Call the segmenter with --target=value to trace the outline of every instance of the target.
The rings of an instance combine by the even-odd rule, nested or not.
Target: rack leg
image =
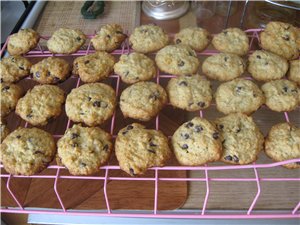
[[[57,188],[57,184],[60,170],[58,167],[57,171],[54,184],[54,190],[58,200],[64,212],[66,212],[66,210],[61,198],[58,192]]]
[[[157,212],[157,208],[158,196],[158,171],[159,170],[155,169],[155,189],[154,204],[154,213],[156,216]]]
[[[210,192],[209,183],[208,172],[206,168],[205,170],[206,186],[206,194],[203,205],[201,215],[204,215],[205,213],[206,208],[208,200],[208,199]],[[207,166],[206,164],[205,166]]]
[[[105,173],[104,186],[103,191],[104,189],[104,195],[107,208],[108,214],[112,213],[111,212],[110,206],[108,198],[107,189],[107,185],[108,175],[109,169],[106,169]]]
[[[249,0],[246,0],[243,10],[240,22],[240,28],[242,28],[244,24],[244,19],[246,12],[248,6]]]
[[[300,202],[299,202],[292,212],[292,213],[294,216],[299,209],[300,207]]]
[[[260,195],[261,191],[260,181],[259,178],[258,173],[256,168],[254,168],[255,176],[256,176],[257,188],[257,193],[247,213],[247,215],[251,215],[250,214],[252,211]]]
[[[25,210],[24,209],[22,205],[17,198],[13,192],[10,188],[10,186],[11,174],[10,174],[7,181],[6,186],[7,189],[14,200],[17,204],[21,210]]]

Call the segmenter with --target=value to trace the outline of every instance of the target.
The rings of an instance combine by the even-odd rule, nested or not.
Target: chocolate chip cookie
[[[236,78],[240,76],[244,73],[246,66],[242,58],[237,55],[228,53],[218,53],[220,54],[212,55],[205,59],[202,65],[202,71],[208,78],[217,80],[222,81],[228,81]]]
[[[0,83],[1,93],[1,118],[6,116],[15,109],[16,106],[18,101],[22,96],[24,92],[21,86],[17,85],[18,84],[6,83]]]
[[[254,112],[265,102],[265,98],[262,91],[260,89],[256,84],[249,80],[243,79],[234,79],[236,80],[229,81],[221,84],[217,89],[215,94],[216,104],[217,109],[225,114],[237,112],[245,113],[246,114],[250,114]]]
[[[148,168],[156,166],[164,166],[166,161],[170,158],[171,152],[168,145],[168,140],[166,136],[160,131],[147,129],[142,125],[137,123],[133,123],[120,130],[117,136],[115,144],[115,152],[121,169],[127,173],[132,176],[144,174]]]
[[[159,85],[155,83],[151,82],[139,82],[130,86],[123,91],[120,97],[120,108],[124,116],[124,117],[128,117],[144,121],[147,121],[156,116],[163,107],[167,102],[167,94],[165,90]]]
[[[221,135],[222,142],[223,148],[223,152],[221,157],[221,161],[232,164],[248,164],[254,162],[257,158],[257,156],[262,149],[263,149],[264,137],[255,123],[251,117],[241,113],[235,113],[216,119],[215,123]]]
[[[221,155],[222,149],[221,138],[216,128],[208,121],[199,117],[195,117],[195,118],[181,125],[175,132],[172,138],[172,144],[174,153],[178,161],[181,165],[192,166],[202,165],[209,162],[218,161]]]
[[[73,63],[73,74],[79,75],[82,81],[86,83],[96,82],[99,81],[103,80],[109,76],[113,70],[113,67],[115,63],[115,58],[111,54],[104,52],[96,52],[96,53],[76,58]]]
[[[66,109],[66,113],[70,120],[77,122],[82,122],[90,126],[95,126],[101,124],[112,116],[114,112],[116,105],[116,94],[113,88],[108,85],[101,83],[93,83],[89,84],[86,84],[74,89],[72,89],[71,93],[67,96],[65,108]]]
[[[51,120],[57,117],[61,114],[62,110],[62,106],[65,101],[65,94],[63,90],[57,86],[51,85],[37,85],[27,92],[25,96],[19,99],[18,103],[16,107],[16,112],[22,119],[31,124],[37,126],[42,126],[47,124]]]
[[[170,45],[165,47],[159,51],[156,55],[155,60],[157,65],[161,71],[171,74],[178,75],[184,75],[193,74],[197,72],[199,65],[199,59],[198,59],[195,51],[188,46],[183,44],[179,44],[177,45]]]
[[[101,129],[97,127],[83,127],[80,125],[74,125],[73,127],[68,129],[63,136],[57,143],[58,149],[58,155],[59,159],[64,166],[66,166],[69,171],[72,175],[88,175],[93,174],[99,171],[99,167],[105,164],[109,159],[112,149],[111,135],[107,133]]]
[[[298,59],[296,60],[290,61],[290,68],[288,74],[288,79],[292,81],[297,83],[299,87],[300,85],[300,60]]]
[[[199,110],[204,109],[210,106],[212,99],[212,93],[211,86],[210,82],[199,75],[183,75],[178,77],[170,79],[166,88],[169,98],[170,103],[175,107],[189,111],[195,111]]]
[[[120,75],[122,81],[126,83],[131,84],[141,81],[144,81],[149,80],[155,77],[156,75],[156,69],[154,61],[145,55],[140,53],[132,52],[134,53],[132,53],[128,55],[121,55],[120,59],[114,66],[114,70],[116,74]]]

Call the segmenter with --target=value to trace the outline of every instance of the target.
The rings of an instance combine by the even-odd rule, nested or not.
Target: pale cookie
[[[117,24],[109,24],[102,26],[98,32],[96,34],[91,40],[91,42],[96,51],[104,51],[111,52],[116,49],[120,47],[124,40],[126,39],[127,35],[123,33],[123,30],[121,26]]]
[[[289,66],[287,60],[279,56],[267,51],[261,50],[256,50],[250,55],[249,60],[248,71],[252,76],[255,79],[261,81],[268,81],[273,80],[280,79],[285,76]]]
[[[101,129],[97,127],[83,127],[80,125],[74,125],[73,127],[68,129],[63,136],[57,143],[58,149],[58,157],[60,161],[69,171],[73,175],[90,175],[96,173],[101,169],[99,167],[105,164],[109,159],[112,149],[111,135],[107,133]]]
[[[7,44],[7,49],[10,55],[19,55],[24,54],[28,52],[36,47],[38,43],[40,38],[39,34],[35,31],[31,29],[22,29],[18,31],[20,32],[14,34],[9,37],[8,46]]]
[[[179,32],[180,33],[175,34],[174,41],[175,44],[181,44],[179,43],[185,44],[189,46],[196,51],[203,51],[208,45],[210,41],[210,35],[208,31],[202,28],[198,27],[191,27],[183,29]]]
[[[115,64],[115,58],[111,54],[104,52],[96,52],[96,53],[83,56],[76,58],[73,63],[73,74],[79,75],[82,81],[86,83],[96,82],[99,81],[103,80],[109,76],[112,73],[114,64]]]
[[[212,42],[213,46],[218,50],[221,52],[230,53],[236,54],[241,56],[247,54],[249,50],[249,39],[246,33],[240,29],[238,28],[227,28],[220,33],[214,36]]]
[[[216,126],[220,132],[222,138],[223,150],[222,156],[220,160],[227,163],[234,164],[248,164],[254,162],[257,158],[259,152],[263,149],[264,137],[255,123],[251,117],[241,113],[233,113],[215,120]]]
[[[72,29],[60,28],[53,33],[51,37],[47,42],[47,46],[50,52],[55,53],[66,54],[70,54],[75,52],[78,51],[85,42],[86,41],[86,37],[82,31],[78,29]]]
[[[137,123],[134,123],[120,130],[117,136],[115,144],[115,152],[121,169],[127,173],[132,176],[144,174],[148,168],[153,167],[159,167],[164,166],[166,161],[170,158],[171,154],[168,144],[168,139],[161,131],[155,130],[146,129],[144,126]]]
[[[277,162],[294,159],[300,159],[300,128],[297,127],[289,123],[280,123],[273,126],[270,131],[266,139],[265,146],[265,153],[272,159]],[[300,168],[300,161],[294,163],[284,164],[283,166],[290,169]]]
[[[206,163],[216,161],[220,158],[222,150],[221,138],[216,128],[208,121],[199,117],[195,117],[194,119],[183,124],[177,129],[173,135],[172,140],[172,144],[174,153],[178,161],[182,165],[191,166],[195,166],[202,165]]]
[[[169,98],[170,103],[175,107],[189,111],[195,111],[199,110],[204,109],[210,106],[212,99],[212,92],[210,82],[199,75],[184,75],[174,78],[170,79],[166,88]]]
[[[279,112],[290,111],[296,109],[300,102],[300,90],[294,82],[288,80],[280,79],[282,80],[277,80],[268,82],[266,83],[261,87],[264,94],[266,98],[266,104],[271,110]]]
[[[6,82],[11,83],[16,82],[29,75],[30,74],[31,62],[25,58],[20,56],[9,56],[11,57],[6,57],[1,59],[0,64],[0,68],[1,82]]]
[[[193,74],[197,72],[200,63],[198,58],[196,52],[188,46],[183,44],[180,44],[176,45],[170,45],[165,47],[159,51],[156,55],[155,60],[157,65],[161,71],[171,74],[178,75],[184,75]]]
[[[108,85],[101,83],[92,83],[90,84],[86,84],[72,90],[70,94],[68,94],[65,107],[67,116],[69,117],[69,119],[75,122],[82,122],[90,126],[100,125],[101,124],[112,116],[114,112],[116,105],[116,94],[113,88]]]
[[[220,54],[212,55],[205,59],[202,65],[202,71],[208,78],[221,81],[228,81],[236,78],[240,76],[244,73],[246,66],[242,58],[237,55],[228,53],[218,53]]]
[[[15,109],[16,106],[18,101],[22,96],[24,92],[21,86],[20,86],[16,84],[4,83],[0,83],[1,93],[1,118],[6,116]]]
[[[259,109],[261,105],[265,103],[265,98],[262,91],[260,89],[256,84],[249,80],[243,79],[234,79],[236,80],[229,81],[221,84],[217,89],[215,94],[216,104],[217,109],[225,114],[233,113],[238,112],[248,114],[252,113]]]
[[[6,123],[7,122],[4,122],[1,118],[0,123],[0,142],[1,142],[7,137],[10,132],[10,131]]]
[[[65,60],[61,58],[52,57],[48,57],[39,62],[35,64],[31,67],[31,73],[33,77],[33,79],[42,84],[55,84],[61,82],[65,80],[69,77],[71,69],[69,63]]]
[[[16,175],[20,174],[23,175],[33,175],[41,171],[46,168],[53,159],[55,155],[56,151],[56,147],[55,142],[51,134],[47,132],[37,128],[18,128],[18,129],[9,134],[2,143],[0,152],[1,160],[3,164],[4,168],[8,173]]]
[[[159,50],[165,46],[169,43],[169,37],[161,27],[151,24],[147,24],[149,25],[143,25],[135,28],[133,32],[130,36],[129,41],[132,48],[136,51],[142,53],[147,53]]]
[[[141,81],[144,81],[149,80],[155,77],[156,75],[156,69],[154,61],[145,55],[140,53],[132,52],[134,53],[132,53],[128,55],[121,55],[120,59],[114,66],[114,70],[116,74],[120,75],[122,81],[126,83],[131,84]]]
[[[300,30],[296,28],[290,24],[281,22],[274,22],[272,21],[267,24],[264,31],[260,33],[261,48],[272,52],[287,59],[295,59],[299,57],[300,41]]]
[[[167,94],[165,90],[159,85],[155,83],[151,82],[139,82],[130,86],[123,91],[120,97],[120,108],[124,116],[124,117],[128,117],[136,119],[143,121],[147,121],[156,116],[163,107],[167,102]]]
[[[300,86],[300,60],[298,59],[296,60],[290,61],[290,68],[288,74],[288,79],[295,82]]]
[[[47,124],[51,120],[57,117],[61,114],[62,110],[62,106],[65,101],[65,94],[63,90],[57,86],[51,85],[38,85],[33,87],[33,89],[29,90],[24,97],[19,100],[16,108],[16,112],[22,119],[31,124],[35,126],[42,126]]]

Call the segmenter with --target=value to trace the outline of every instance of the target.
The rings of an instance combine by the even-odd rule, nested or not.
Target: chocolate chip
[[[220,130],[221,128],[221,131],[224,127],[224,125],[220,124],[219,127]]]
[[[236,133],[239,133],[241,130],[239,127],[236,131]]]
[[[81,115],[85,115],[85,113],[83,112],[78,113]]]
[[[201,108],[205,107],[205,102],[198,102],[197,105],[201,107]]]
[[[108,36],[106,37],[110,39],[112,37],[110,35],[106,35]]]
[[[89,97],[87,98],[89,102],[92,98],[90,97]]]
[[[40,73],[38,72],[36,72],[35,75],[37,78],[40,78]]]
[[[129,71],[126,71],[124,74],[124,76],[128,76],[129,75]]]
[[[151,149],[146,150],[151,153],[156,154],[156,151]]]
[[[190,52],[189,51],[189,56],[194,56],[195,57],[194,53]]]
[[[135,175],[134,170],[131,168],[129,168],[130,173],[133,177]]]
[[[176,39],[175,43],[176,41],[176,45],[177,44],[181,43],[181,40],[180,39]]]
[[[288,26],[283,29],[287,30],[291,27],[289,26]]]
[[[232,159],[232,156],[228,155],[229,156],[224,157],[225,160],[232,161],[233,157]]]
[[[181,86],[188,86],[187,82],[186,81],[182,81],[178,84]]]
[[[86,167],[86,164],[82,162],[80,163],[80,167]]]
[[[133,126],[132,125],[128,125],[126,129],[129,130],[133,129]]]
[[[81,41],[81,38],[79,37],[76,38],[77,41]]]
[[[38,150],[39,151],[35,151],[34,154],[43,154],[43,152],[42,152]]]
[[[216,133],[212,133],[214,134],[212,135],[214,139],[218,139],[219,137],[219,133],[218,132],[214,132]]]
[[[236,86],[236,91],[239,92],[242,90],[242,87],[238,86],[237,88]]]
[[[0,81],[1,84],[3,82],[3,78],[1,78]]]
[[[268,65],[270,63],[266,62],[265,61],[265,65]]]
[[[124,135],[129,131],[123,131],[122,134]]]
[[[48,77],[52,75],[51,74],[50,71],[48,71],[46,76]]]
[[[229,31],[226,31],[222,32],[226,35],[228,32]]]
[[[187,139],[191,136],[187,133],[183,134],[180,135],[185,139]]]
[[[77,147],[80,146],[76,143],[73,143],[72,146],[73,147]]]
[[[119,34],[123,34],[123,32],[122,31],[118,31],[118,29],[115,33]]]
[[[196,133],[201,133],[199,132],[203,131],[203,128],[199,125],[198,125],[194,127],[194,129]]]
[[[290,40],[289,36],[286,36],[282,37],[284,40],[289,41]]]
[[[188,149],[188,145],[186,144],[184,144],[180,147],[183,149]]]
[[[101,102],[99,101],[95,101],[93,104],[94,107],[100,107],[101,106]]]
[[[195,125],[191,122],[188,122],[186,125],[187,128],[193,127]]]
[[[31,114],[27,114],[26,117],[28,118],[32,118],[33,116],[31,113],[33,112],[29,113]]]
[[[12,62],[15,62],[15,58],[13,56],[11,59]]]
[[[288,90],[288,88],[287,87],[283,87],[283,89],[286,93]]]
[[[157,147],[156,143],[155,145],[152,141],[148,144],[152,147]]]
[[[297,93],[299,92],[295,89],[291,90],[291,92],[293,92]]]
[[[156,92],[154,93],[149,96],[149,100],[150,99],[156,100],[159,99],[160,95],[158,92]]]
[[[106,144],[103,148],[103,150],[107,152],[109,148],[108,144]]]
[[[222,141],[222,144],[223,146],[226,140],[225,139]]]
[[[16,137],[17,139],[21,138],[21,135],[17,135]]]
[[[87,64],[91,61],[88,60],[87,59],[84,63],[85,64]]]
[[[256,58],[261,59],[261,56],[259,55],[257,55]]]
[[[20,66],[19,67],[20,70],[24,70],[24,67]]]
[[[184,64],[184,61],[180,61],[177,65],[180,67],[184,66],[185,62]]]
[[[228,58],[229,57],[224,57],[224,61],[227,62]]]
[[[71,139],[75,139],[75,138],[79,137],[79,134],[73,133],[71,135]]]
[[[233,156],[233,160],[236,164],[237,163],[239,162],[239,158],[235,155]]]
[[[2,92],[7,92],[8,89],[9,91],[10,87],[11,86],[6,86],[2,88]]]

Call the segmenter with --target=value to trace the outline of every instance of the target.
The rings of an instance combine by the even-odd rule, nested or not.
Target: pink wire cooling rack
[[[155,167],[150,169],[154,171],[154,177],[118,177],[109,175],[109,171],[120,170],[119,166],[106,165],[100,168],[104,172],[104,176],[79,176],[61,175],[61,171],[66,169],[64,167],[55,165],[48,166],[47,170],[56,170],[55,175],[40,175],[26,176],[20,175],[0,174],[0,178],[7,178],[6,188],[18,207],[13,207],[1,206],[0,212],[5,213],[44,214],[81,215],[105,216],[116,217],[134,217],[157,218],[199,218],[224,219],[228,218],[233,219],[268,218],[300,218],[299,210],[300,206],[300,201],[291,209],[282,213],[265,211],[254,210],[257,202],[262,192],[261,187],[261,182],[272,182],[275,186],[277,182],[300,182],[299,176],[286,178],[264,178],[259,175],[258,169],[275,168],[288,163],[300,162],[300,158],[281,162],[266,164],[236,165],[212,166],[207,165],[194,167],[178,166]],[[155,188],[154,195],[154,205],[153,210],[139,212],[132,210],[124,212],[111,209],[110,204],[109,197],[107,193],[107,182],[114,180],[141,181],[152,181]],[[192,213],[182,210],[177,210],[173,212],[161,210],[158,210],[158,205],[159,197],[158,193],[159,187],[159,181],[178,182],[193,182],[191,181],[204,182],[206,185],[206,193],[201,210]],[[106,206],[106,210],[100,211],[67,209],[62,199],[58,190],[58,180],[62,179],[87,180],[102,180],[104,183],[104,195]],[[242,212],[222,211],[222,213],[215,213],[207,209],[207,204],[209,200],[211,191],[210,184],[211,181],[218,182],[252,182],[256,183],[257,191],[255,196],[248,209]],[[11,180],[19,178],[48,179],[54,180],[53,188],[61,207],[60,209],[31,208],[27,208],[23,206],[20,200],[11,188]],[[225,173],[229,170],[233,170],[237,171],[246,170],[254,170],[255,178],[209,178],[209,171],[222,171]],[[160,171],[175,171],[173,170],[192,171],[204,171],[204,178],[189,178],[191,177],[177,178],[160,176]],[[53,54],[38,45],[38,48],[28,53],[25,57],[44,57],[53,56]],[[246,31],[250,38],[250,48],[256,38],[259,41],[258,33],[262,30],[256,29],[252,29]],[[131,50],[127,40],[120,49],[113,52],[114,55],[128,54]],[[90,42],[86,50],[81,50],[71,55],[76,56],[86,55],[94,52]],[[112,117],[110,125],[110,133],[115,139],[115,113]],[[114,74],[110,77],[116,80],[116,94],[118,97],[120,85],[120,77]],[[160,74],[159,70],[156,80],[159,84],[161,79],[169,79],[175,76],[164,74]],[[214,50],[207,50],[197,54],[202,55],[212,55],[218,52]],[[156,129],[160,129],[160,120],[158,115],[156,118]],[[80,86],[80,79],[72,75],[71,79],[77,79],[76,87]],[[5,51],[7,44],[7,40],[1,51],[1,55]],[[287,122],[289,122],[289,116],[286,111],[284,115]],[[61,137],[61,134],[54,134],[55,139]],[[70,120],[68,120],[66,129],[70,128]],[[199,116],[204,117],[203,111],[199,111]],[[47,41],[48,37],[41,37]],[[64,56],[59,54],[55,54],[55,56]],[[91,38],[92,34],[87,37]],[[4,165],[0,165],[2,169]],[[27,127],[27,122],[24,127]]]

